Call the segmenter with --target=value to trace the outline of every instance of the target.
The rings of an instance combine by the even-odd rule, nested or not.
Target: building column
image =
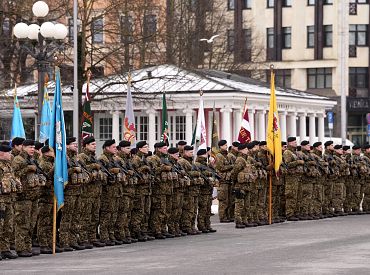
[[[192,140],[193,130],[193,110],[189,108],[185,109],[183,111],[185,114],[186,118],[185,122],[186,126],[186,135],[185,133],[186,141],[189,145],[190,144]]]
[[[265,115],[266,111],[265,110],[261,110],[257,112],[258,124],[258,140],[265,140],[266,138],[266,130]]]
[[[315,121],[315,114],[310,114],[309,117],[309,141],[311,145],[315,142],[315,135],[316,137],[315,128],[316,130]]]
[[[295,113],[291,113],[290,115],[289,113],[288,120],[288,136],[296,137],[297,134],[296,119],[297,114]]]
[[[324,118],[324,114],[319,114],[318,119],[318,141],[323,142],[324,142],[325,134],[325,127]]]
[[[302,113],[299,115],[300,123],[299,131],[300,139],[301,141],[305,139],[306,135],[306,118],[307,114],[306,113]]]
[[[153,149],[154,145],[156,141],[156,128],[155,121],[156,113],[157,113],[155,109],[151,108],[146,111],[149,117],[148,122],[148,140],[149,148]]]
[[[253,109],[249,109],[251,110],[248,110],[249,121],[251,130],[251,140],[254,140],[255,138],[255,122],[254,124],[255,116],[255,110]]]
[[[238,139],[239,132],[241,127],[241,123],[244,115],[242,109],[234,109],[233,111],[234,129],[232,139],[234,141]]]
[[[224,108],[220,110],[222,117],[222,123],[221,127],[222,131],[221,130],[222,136],[219,138],[221,139],[225,139],[229,145],[230,143],[231,145],[232,139],[231,115],[232,109],[230,108]]]
[[[119,135],[119,118],[120,112],[116,110],[112,111],[112,139],[115,139],[116,143],[117,144],[118,144],[120,140]]]
[[[283,112],[279,114],[280,127],[281,131],[281,139],[282,141],[286,141],[287,139],[287,133],[286,122],[286,118],[287,112]]]

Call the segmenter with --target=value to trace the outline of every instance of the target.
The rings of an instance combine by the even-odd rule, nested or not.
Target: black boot
[[[32,257],[33,255],[33,253],[26,251],[19,251],[21,252],[17,252],[19,258],[20,257]]]
[[[1,258],[6,259],[6,258],[9,259],[15,259],[19,257],[17,255],[12,253],[11,251],[3,251],[5,252],[1,252]]]
[[[49,249],[51,248],[45,246],[41,246],[40,249],[40,253],[43,254],[52,254],[52,249]]]

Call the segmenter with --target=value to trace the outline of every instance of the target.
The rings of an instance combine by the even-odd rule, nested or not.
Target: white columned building
[[[112,139],[115,139],[117,146],[120,140],[119,125],[120,112],[116,110],[115,110],[113,111],[112,112]]]
[[[324,115],[325,114],[318,114],[318,140],[322,142],[324,142],[325,132]]]
[[[266,138],[266,126],[265,117],[266,111],[264,110],[259,110],[257,111],[258,125],[258,140],[265,140]]]
[[[282,141],[286,141],[287,139],[287,124],[286,117],[287,113],[288,112],[284,111],[279,114],[279,118],[281,131],[281,139]]]
[[[232,109],[228,107],[227,107],[220,109],[221,115],[221,132],[222,134],[221,139],[225,139],[228,143],[229,144],[231,144],[233,136],[232,133],[232,128],[231,117]]]
[[[248,109],[248,114],[249,120],[251,131],[251,140],[254,140],[255,138],[255,111],[254,109],[250,109],[249,111]]]
[[[288,137],[293,136],[295,137],[297,134],[297,115],[294,111],[293,113],[289,113],[288,118]]]
[[[154,148],[153,147],[156,141],[156,129],[155,124],[156,110],[153,108],[148,108],[146,112],[148,115],[149,116],[148,121],[148,143],[150,148]]]
[[[233,132],[232,141],[234,141],[238,139],[239,132],[241,125],[243,117],[243,110],[238,108],[233,110],[234,129]]]
[[[301,141],[305,139],[306,137],[306,118],[307,114],[305,113],[300,113],[299,116],[299,133],[300,139]]]
[[[188,144],[190,144],[192,139],[193,127],[193,110],[189,108],[187,108],[183,110],[183,113],[185,113],[185,134],[185,139]]]
[[[310,114],[309,117],[309,140],[310,144],[313,144],[315,142],[316,132],[316,128],[315,121],[316,123],[316,118],[315,114]]]

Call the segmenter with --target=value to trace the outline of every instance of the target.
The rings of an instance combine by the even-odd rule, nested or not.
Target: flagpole
[[[272,222],[272,178],[273,176],[272,169],[269,174],[269,223],[271,226]],[[274,76],[273,78],[274,70],[274,65],[272,64],[270,65],[270,69],[271,75],[270,82],[274,81]],[[271,159],[275,156],[273,155],[269,158],[270,165],[274,164],[273,163],[273,159]],[[270,85],[271,87],[271,82]],[[274,152],[272,153],[275,154]]]
[[[53,248],[52,246],[53,255],[55,255],[56,245],[56,228],[57,212],[57,202],[55,197],[54,196],[53,209]]]

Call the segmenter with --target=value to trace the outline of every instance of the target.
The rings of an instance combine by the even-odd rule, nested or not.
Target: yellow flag
[[[271,154],[273,159],[275,172],[277,173],[280,167],[282,160],[281,136],[281,132],[280,128],[278,111],[277,106],[275,91],[275,79],[274,81],[275,76],[273,71],[271,71],[271,88],[270,103],[270,107],[268,116],[267,137],[267,146]]]

